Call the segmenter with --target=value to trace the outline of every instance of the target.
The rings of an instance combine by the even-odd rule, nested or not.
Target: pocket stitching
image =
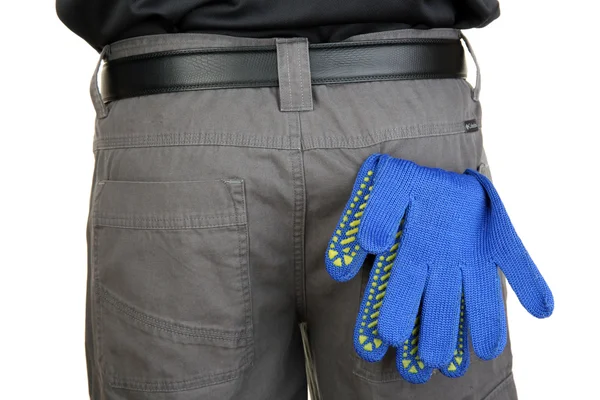
[[[233,380],[240,376],[240,372],[253,364],[247,353],[241,359],[240,367],[235,369],[216,373],[199,375],[187,379],[172,381],[155,381],[151,382],[145,381],[139,378],[124,378],[114,373],[110,377],[109,384],[115,388],[148,392],[171,392],[196,389],[226,382]],[[224,379],[217,379],[222,376]]]
[[[232,343],[246,339],[248,334],[247,329],[241,329],[237,331],[215,330],[188,326],[151,315],[142,311],[120,299],[103,285],[98,281],[96,291],[101,302],[109,306],[122,315],[127,316],[139,323],[149,327],[165,331],[174,334],[194,338],[218,339],[224,341],[231,341]]]
[[[194,229],[217,228],[245,225],[245,223],[240,224],[238,223],[222,223],[215,225],[207,225],[201,224],[197,225],[175,226],[146,225],[142,226],[133,224],[134,225],[119,225],[109,222],[102,222],[107,217],[95,217],[94,222],[94,226],[103,226],[115,228],[131,229],[150,230],[158,230],[162,229],[167,230],[187,230]],[[131,218],[120,218],[120,220],[131,221]],[[194,223],[194,220],[190,219],[188,220]],[[168,220],[175,220],[174,218]],[[180,221],[184,221],[183,219]]]
[[[235,223],[225,225],[205,226],[200,228],[215,228],[231,226],[237,226],[238,242],[238,268],[241,280],[242,297],[245,315],[245,327],[240,330],[244,334],[239,339],[242,343],[236,347],[241,349],[243,353],[236,368],[212,373],[194,376],[188,379],[173,381],[144,380],[140,378],[128,378],[120,377],[105,361],[103,355],[103,326],[101,317],[104,313],[104,296],[100,295],[95,303],[98,309],[94,318],[95,324],[96,359],[107,375],[109,385],[114,388],[150,392],[171,392],[195,389],[227,382],[238,378],[243,370],[253,365],[254,350],[253,345],[251,302],[249,287],[249,254],[247,242],[249,233],[247,224],[245,196],[244,189],[242,193],[243,214],[241,220],[238,209],[239,205],[233,198],[232,192],[234,183],[243,185],[243,180],[235,181],[218,180],[225,184],[233,201],[234,215],[227,215],[235,218]],[[94,291],[99,292],[101,284],[99,279],[98,262],[99,235],[94,233],[94,245],[93,258],[94,262],[93,275],[95,283]],[[98,181],[99,188],[92,206],[95,210],[105,181]],[[243,257],[243,248],[242,244],[245,240],[246,257]],[[93,222],[93,232],[99,226],[105,226]],[[177,324],[166,320],[167,325],[176,326]],[[247,270],[246,279],[244,279],[243,269]],[[200,229],[190,227],[180,229]],[[115,228],[121,228],[117,226],[108,226]],[[210,336],[204,335],[209,340]],[[223,341],[223,338],[216,338]],[[187,183],[183,181],[177,183]]]
[[[237,348],[242,348],[243,354],[238,365],[236,368],[216,373],[197,375],[187,379],[169,381],[145,380],[139,377],[131,378],[127,378],[119,376],[110,365],[105,362],[103,355],[103,347],[104,342],[102,338],[103,325],[101,321],[101,317],[105,312],[104,301],[100,300],[96,302],[98,309],[95,313],[96,329],[93,330],[97,333],[95,340],[96,344],[96,355],[98,362],[101,367],[100,370],[107,374],[107,382],[112,388],[146,392],[175,392],[183,390],[191,390],[223,383],[237,379],[243,370],[252,366],[254,353],[252,335],[252,331],[245,329],[243,331],[247,336],[243,338],[244,344],[240,344]],[[99,290],[98,286],[101,285],[97,278],[97,267],[94,272],[96,282],[95,291]],[[95,249],[97,249],[97,235],[94,238]],[[93,254],[95,263],[97,259],[97,250]]]
[[[247,223],[246,215],[240,215],[237,209],[236,201],[231,194],[232,187],[237,184],[244,184],[242,179],[208,179],[204,180],[184,181],[136,181],[102,180],[98,181],[92,208],[92,220],[94,226],[107,226],[119,228],[160,229],[196,229],[222,227],[239,225]],[[194,213],[188,213],[183,216],[160,217],[149,214],[143,215],[130,215],[107,212],[99,209],[102,192],[109,182],[113,185],[124,184],[132,185],[165,184],[215,184],[222,183],[232,201],[233,213],[218,212],[205,215]],[[118,223],[112,221],[121,221]]]
[[[244,305],[246,317],[246,329],[252,332],[253,328],[252,317],[252,301],[249,277],[249,251],[248,247],[249,233],[247,222],[247,217],[244,217],[244,223],[239,223],[238,236],[238,257],[240,261],[239,273],[240,277],[240,284],[244,301]],[[239,202],[235,200],[234,191],[234,181],[222,181],[227,185],[232,202],[234,206],[234,210],[236,217],[240,215],[247,216],[245,192],[243,180],[236,181],[235,185],[239,185],[240,193],[241,198]],[[237,210],[241,206],[243,210]]]

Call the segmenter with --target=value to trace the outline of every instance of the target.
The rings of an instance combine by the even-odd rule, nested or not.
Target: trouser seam
[[[292,180],[293,196],[292,212],[293,232],[293,254],[296,307],[302,321],[306,318],[305,264],[304,255],[305,213],[306,198],[305,193],[305,181],[303,159],[303,155],[301,147],[301,137],[300,114],[297,112],[289,112],[288,117],[290,141],[292,148],[289,153]]]

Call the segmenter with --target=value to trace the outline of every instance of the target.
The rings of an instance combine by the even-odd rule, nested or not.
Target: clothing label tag
[[[465,121],[465,131],[468,133],[475,132],[479,130],[479,127],[476,120],[468,120],[470,121]]]

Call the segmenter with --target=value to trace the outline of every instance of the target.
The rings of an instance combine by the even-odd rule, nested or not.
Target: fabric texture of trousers
[[[472,86],[463,79],[410,80],[310,86],[309,62],[305,39],[249,39],[200,34],[144,36],[115,43],[104,53],[110,60],[159,51],[272,44],[277,46],[280,87],[189,91],[130,98],[105,104],[100,101],[94,80],[92,95],[98,115],[94,142],[95,164],[88,225],[88,288],[86,322],[86,347],[90,393],[92,400],[306,400],[307,396],[307,371],[316,375],[322,400],[408,399],[415,400],[516,400],[510,344],[498,359],[483,362],[472,354],[472,364],[464,378],[450,379],[436,373],[427,384],[414,385],[402,380],[395,368],[395,352],[389,352],[381,363],[369,363],[357,357],[353,347],[353,327],[370,269],[345,284],[331,280],[324,266],[324,250],[350,192],[359,167],[370,154],[381,153],[457,172],[473,167],[489,174],[482,141],[480,104]],[[406,38],[460,38],[459,30],[394,31],[351,37],[352,41]],[[306,370],[300,322],[306,322],[312,364]]]

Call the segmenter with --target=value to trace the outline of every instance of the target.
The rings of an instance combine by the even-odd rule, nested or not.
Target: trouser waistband
[[[460,39],[465,37],[458,31],[449,29],[422,31],[405,30],[355,36],[343,42],[311,45],[305,38],[275,39],[250,39],[198,34],[159,35],[130,39],[105,47],[100,58],[105,60],[102,70],[102,88],[99,94],[95,74],[92,83],[92,97],[101,117],[105,103],[130,97],[181,91],[253,87],[279,87],[280,111],[310,111],[313,107],[311,85],[410,79],[466,78],[466,63]],[[474,92],[475,98],[479,86],[478,82]]]

